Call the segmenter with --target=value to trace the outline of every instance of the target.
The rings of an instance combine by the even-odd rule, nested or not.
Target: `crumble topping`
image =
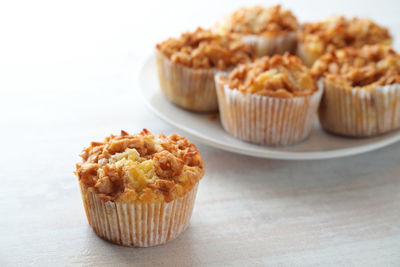
[[[358,18],[356,17],[349,19],[342,16],[332,16],[326,20],[314,23],[306,23],[303,25],[298,33],[298,40],[304,44],[308,50],[316,54],[322,54],[325,52],[330,52],[338,48],[342,48],[349,46],[361,47],[367,44],[391,44],[392,38],[387,28],[378,25],[368,18]]]
[[[256,6],[248,8],[240,8],[229,16],[221,23],[216,27],[218,31],[225,33],[236,33],[249,35],[250,34],[273,36],[298,30],[298,23],[296,17],[288,10],[282,9],[280,5],[276,5],[269,8],[265,8],[260,6]]]
[[[181,35],[180,38],[170,38],[155,47],[173,62],[181,64],[188,67],[198,69],[205,69],[214,68],[224,70],[235,65],[249,61],[251,58],[251,51],[249,47],[234,36],[225,36],[214,33],[210,30],[205,30],[201,28],[197,28],[194,32],[188,32]]]
[[[144,129],[141,133],[131,135],[124,131],[119,135],[111,135],[102,142],[92,142],[90,146],[81,152],[82,162],[77,164],[75,173],[82,184],[87,188],[95,191],[103,201],[136,201],[149,202],[163,200],[169,202],[182,196],[191,190],[204,174],[204,163],[195,145],[177,134],[167,136],[160,134],[157,139],[149,130]]]
[[[373,45],[360,48],[349,47],[326,54],[316,61],[312,69],[312,74],[318,77],[324,77],[329,80],[337,83],[345,87],[350,89],[354,87],[362,87],[368,89],[372,89],[377,86],[400,83],[400,55],[390,48],[382,45]]]
[[[231,89],[236,89],[244,93],[256,94],[266,96],[286,98],[297,96],[305,96],[313,94],[317,89],[315,82],[308,69],[302,63],[300,59],[287,53],[283,56],[279,55],[275,55],[272,57],[264,57],[257,60],[252,63],[242,64],[235,68],[227,78],[227,83]]]

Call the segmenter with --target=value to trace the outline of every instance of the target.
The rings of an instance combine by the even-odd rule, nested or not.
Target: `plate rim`
[[[400,139],[400,131],[398,134],[376,142],[354,147],[349,148],[335,149],[323,152],[319,151],[306,152],[276,151],[267,150],[263,152],[251,150],[247,150],[236,146],[230,146],[203,135],[203,134],[189,128],[181,124],[175,122],[167,116],[163,114],[151,105],[145,94],[144,86],[141,85],[145,83],[143,74],[146,70],[146,66],[153,63],[150,62],[155,59],[154,53],[144,59],[138,73],[139,76],[137,80],[141,98],[148,108],[158,117],[170,125],[180,130],[190,137],[204,144],[234,153],[260,158],[278,159],[285,160],[319,160],[346,157],[365,153],[382,148],[399,141]]]

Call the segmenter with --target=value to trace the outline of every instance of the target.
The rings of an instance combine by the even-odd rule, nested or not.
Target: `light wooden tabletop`
[[[0,4],[0,123],[1,127],[0,180],[0,266],[125,266],[219,266],[224,265],[247,266],[257,265],[280,266],[400,266],[400,143],[369,153],[341,159],[306,161],[286,161],[259,159],[226,152],[197,143],[206,164],[206,174],[201,183],[190,226],[178,239],[162,246],[142,249],[121,247],[102,240],[93,233],[86,220],[77,182],[73,172],[80,150],[92,140],[100,140],[111,133],[117,133],[122,129],[132,132],[140,131],[143,126],[156,133],[161,132],[168,134],[179,131],[168,126],[150,113],[142,102],[137,89],[137,75],[143,60],[151,53],[156,42],[199,25],[209,26],[211,21],[245,3],[238,1],[200,1],[196,2],[162,1],[155,3],[135,3],[66,2],[62,4],[50,1]],[[321,18],[333,13],[352,15],[370,16],[380,23],[391,26],[394,36],[400,36],[399,5],[394,1],[382,1],[378,9],[375,1],[367,1],[361,5],[355,2],[342,1],[328,2],[313,1],[311,5],[288,0],[284,5],[294,10],[301,20]]]

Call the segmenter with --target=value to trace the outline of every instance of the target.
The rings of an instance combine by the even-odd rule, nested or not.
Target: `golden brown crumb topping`
[[[157,138],[145,128],[141,133],[131,135],[122,130],[120,135],[107,137],[103,142],[92,142],[90,146],[82,151],[81,155],[83,162],[76,164],[76,174],[83,185],[90,190],[94,190],[103,201],[133,201],[140,202],[165,201],[169,202],[182,196],[191,190],[204,174],[204,163],[195,145],[177,134],[173,134],[167,137],[161,134]]]
[[[324,76],[327,79],[340,84],[348,88],[359,87],[370,88],[374,88],[375,86],[392,84],[396,83],[400,83],[400,55],[390,48],[382,45],[373,45],[360,48],[349,47],[326,54],[316,61],[312,68],[312,74],[318,77]]]
[[[204,69],[214,68],[223,70],[236,65],[251,60],[251,55],[250,48],[245,44],[241,42],[234,36],[224,36],[216,34],[209,30],[199,28],[195,31],[182,34],[179,38],[171,38],[157,45],[156,48],[169,58],[172,62],[181,64],[188,67],[198,69],[206,68]]]
[[[321,54],[325,52],[330,52],[338,48],[342,48],[349,46],[361,47],[367,44],[391,44],[392,38],[387,28],[378,25],[369,19],[356,17],[349,19],[342,16],[332,16],[326,20],[314,23],[305,23],[298,33],[298,38],[306,47],[310,51],[316,54]]]
[[[226,18],[223,22],[217,25],[217,30],[226,33],[236,33],[249,35],[250,34],[273,36],[295,31],[298,29],[298,23],[296,17],[288,10],[282,9],[280,5],[276,5],[269,8],[265,8],[260,6],[256,6],[248,8],[243,8],[239,9]]]
[[[236,89],[244,93],[258,94],[259,95],[286,98],[296,96],[302,96],[311,95],[317,89],[314,81],[308,69],[302,63],[300,59],[287,53],[283,56],[279,55],[275,55],[272,57],[264,57],[257,60],[252,63],[246,64],[242,64],[235,68],[228,77],[227,82],[231,89]]]

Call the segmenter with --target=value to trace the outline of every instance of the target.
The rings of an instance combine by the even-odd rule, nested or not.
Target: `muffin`
[[[156,46],[156,60],[160,87],[167,98],[173,103],[183,108],[194,111],[203,112],[210,112],[217,111],[218,109],[214,78],[215,73],[219,71],[228,71],[238,64],[251,60],[251,54],[248,46],[232,36],[223,36],[213,33],[209,30],[204,30],[199,27],[196,31],[182,34],[179,38],[171,38],[161,43]]]
[[[321,56],[326,53],[349,46],[360,47],[367,45],[379,44],[390,45],[392,41],[392,38],[387,28],[378,25],[369,19],[365,18],[354,18],[348,19],[342,16],[332,16],[326,20],[314,23],[305,23],[298,32],[297,36],[298,40],[297,54],[307,66],[311,67],[314,62]]]
[[[274,146],[296,144],[310,135],[323,89],[318,90],[316,85],[309,71],[296,56],[285,54],[284,56],[278,55],[260,58],[252,63],[239,65],[228,76],[217,74],[216,81],[221,121],[224,128],[227,132],[235,137],[248,142],[259,144],[265,144]]]
[[[255,55],[259,57],[264,56],[270,56],[276,54],[283,54],[286,52],[294,52],[296,47],[296,32],[298,28],[298,23],[296,18],[290,11],[282,9],[280,5],[276,5],[269,8],[265,8],[260,6],[256,6],[248,8],[242,8],[228,16],[216,25],[215,30],[223,34],[237,34],[241,37],[243,41],[250,45]]]
[[[92,142],[89,147],[84,149],[81,155],[83,161],[77,164],[75,173],[78,177],[85,209],[88,221],[96,234],[105,239],[114,243],[125,246],[144,247],[153,246],[165,243],[178,237],[188,226],[192,211],[199,181],[204,173],[204,164],[196,146],[183,137],[173,134],[167,137],[161,134],[156,137],[145,129],[141,133],[131,135],[124,131],[119,135],[112,135],[101,142]]]
[[[371,136],[385,133],[400,127],[400,55],[387,46],[381,45],[373,45],[360,48],[349,47],[326,54],[316,61],[312,69],[312,74],[321,79],[318,84],[324,92],[319,112],[319,117],[322,127],[327,131],[341,135],[358,137],[365,136]]]

